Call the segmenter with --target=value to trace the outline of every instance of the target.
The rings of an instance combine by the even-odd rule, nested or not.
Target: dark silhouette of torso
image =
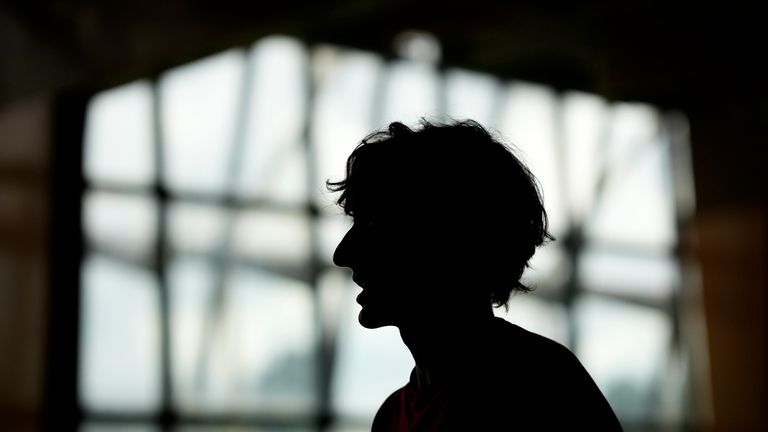
[[[621,427],[610,406],[591,378],[573,354],[562,345],[496,317],[491,324],[493,328],[483,342],[486,349],[467,354],[466,366],[450,380],[420,390],[414,372],[408,384],[388,397],[377,413],[372,432],[407,431],[419,432],[436,431],[620,431]]]

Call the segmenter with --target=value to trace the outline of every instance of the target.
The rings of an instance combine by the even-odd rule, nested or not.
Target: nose
[[[333,255],[333,262],[336,266],[343,267],[351,267],[352,263],[351,260],[354,255],[351,250],[353,249],[354,243],[354,237],[353,228],[350,228],[337,246]]]

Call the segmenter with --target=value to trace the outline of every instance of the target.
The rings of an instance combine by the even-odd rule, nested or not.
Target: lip
[[[362,306],[364,306],[369,303],[370,299],[370,293],[367,289],[369,285],[367,280],[363,277],[358,274],[353,274],[352,280],[356,283],[361,289],[362,287],[362,291],[356,298],[356,302]]]
[[[356,302],[362,306],[364,306],[367,302],[365,297],[366,297],[365,291],[362,291],[356,298]]]

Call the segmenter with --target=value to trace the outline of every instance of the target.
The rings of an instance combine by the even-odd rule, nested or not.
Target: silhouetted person
[[[552,238],[547,231],[547,218],[534,176],[511,152],[474,121],[437,125],[425,122],[415,131],[400,123],[391,123],[387,130],[371,134],[349,155],[345,180],[327,183],[331,190],[341,192],[338,203],[355,222],[334,253],[335,265],[352,268],[354,281],[363,289],[356,301],[362,306],[358,320],[367,329],[395,325],[416,362],[408,383],[386,399],[376,414],[372,431],[617,431],[622,429],[609,404],[575,356],[564,346],[493,316],[492,307],[506,306],[512,292],[529,290],[519,279],[537,247]]]

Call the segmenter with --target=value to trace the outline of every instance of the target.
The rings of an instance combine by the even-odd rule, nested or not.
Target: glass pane
[[[475,120],[485,127],[496,128],[496,112],[499,89],[499,84],[496,78],[490,75],[459,69],[451,69],[446,74],[446,109],[449,116],[457,120],[468,119]]]
[[[574,310],[577,329],[577,355],[603,392],[622,421],[629,423],[653,421],[658,412],[657,402],[668,357],[670,334],[670,324],[666,315],[659,310],[591,296],[584,296],[576,302]]]
[[[320,319],[326,334],[335,335],[338,333],[339,327],[346,316],[343,312],[346,312],[347,301],[349,294],[348,285],[349,273],[347,269],[342,269],[335,267],[323,271],[318,278],[317,285],[318,294],[316,298],[319,303]]]
[[[332,407],[339,416],[359,420],[369,425],[382,402],[394,391],[407,383],[414,364],[412,357],[402,341],[396,328],[391,326],[372,330],[363,328],[356,319],[361,308],[353,301],[359,290],[348,277],[346,283],[347,290],[340,314],[342,318],[337,353],[337,360],[334,366],[332,389]]]
[[[568,335],[568,325],[566,309],[560,304],[542,300],[530,294],[520,294],[511,298],[509,302],[509,310],[505,311],[503,307],[494,309],[494,314],[527,330],[549,338],[565,346],[569,346]]]
[[[232,168],[230,162],[232,145],[235,138],[235,123],[238,117],[244,60],[243,52],[236,50],[230,50],[171,70],[164,75],[160,83],[162,124],[165,170],[162,177],[171,190],[211,193],[224,193],[234,179],[228,177]]]
[[[121,411],[151,411],[157,409],[160,401],[160,357],[158,288],[156,278],[149,271],[96,255],[87,258],[82,267],[83,293],[81,332],[80,393],[83,403],[88,409]]]
[[[316,334],[310,287],[306,284],[258,270],[240,267],[227,273],[225,289],[219,298],[211,297],[212,277],[211,268],[199,261],[190,260],[177,263],[174,269],[174,312],[179,314],[173,319],[185,341],[185,345],[178,343],[178,364],[185,367],[179,371],[179,387],[185,390],[180,396],[183,410],[192,411],[213,411],[235,413],[266,413],[274,415],[310,415],[316,406],[315,373],[314,369]]]
[[[590,247],[585,250],[579,259],[579,282],[585,289],[661,300],[668,298],[674,289],[679,283],[679,271],[677,263],[671,257],[661,254],[640,254],[622,253],[609,250]]]
[[[382,108],[382,118],[377,123],[379,127],[383,127],[394,121],[398,121],[410,126],[416,126],[422,117],[439,119],[440,109],[438,105],[438,92],[439,82],[435,68],[431,64],[411,61],[395,61],[390,65],[386,78],[385,95]]]
[[[88,240],[101,249],[136,259],[145,259],[150,255],[157,233],[157,210],[156,203],[147,196],[137,195],[118,194],[105,192],[89,192],[84,196],[83,207],[83,229]]]
[[[168,268],[168,275],[171,303],[171,315],[172,335],[171,342],[173,383],[175,400],[184,410],[195,411],[204,410],[206,401],[206,361],[204,349],[213,341],[215,326],[211,324],[215,313],[214,292],[218,282],[216,269],[212,261],[199,258],[177,257]]]
[[[326,192],[325,183],[328,178],[337,181],[344,178],[346,159],[362,138],[370,132],[373,127],[374,106],[381,102],[375,99],[375,95],[380,84],[382,72],[382,61],[377,55],[355,51],[343,50],[324,45],[313,52],[313,69],[316,81],[316,92],[312,114],[312,142],[317,176],[314,180],[312,195],[323,211],[339,212],[333,203],[334,195]]]
[[[154,168],[152,114],[152,88],[147,81],[139,81],[102,92],[95,96],[88,107],[84,138],[84,174],[90,180],[96,182],[119,183],[142,186],[149,185],[155,175]]]
[[[168,236],[172,247],[176,250],[182,252],[190,252],[207,253],[218,252],[224,243],[225,226],[229,216],[227,210],[217,206],[178,202],[174,202],[169,206],[168,221]]]
[[[273,425],[269,426],[257,426],[247,425],[249,426],[226,424],[227,423],[219,425],[180,425],[173,428],[173,431],[178,432],[318,432],[317,428],[313,426],[277,426]]]
[[[602,150],[608,126],[608,107],[604,100],[598,96],[584,93],[569,93],[564,96],[562,111],[564,151],[567,178],[565,183],[571,215],[577,222],[581,222],[588,215],[593,204],[600,173],[600,169],[603,165],[603,154]]]
[[[325,215],[316,220],[318,238],[319,256],[326,264],[332,264],[333,255],[337,246],[351,227],[352,223],[352,219],[344,216],[334,215]]]
[[[80,432],[159,432],[159,428],[154,425],[138,423],[136,424],[116,423],[98,422],[86,422],[79,428]]]
[[[241,196],[251,198],[260,198],[291,204],[301,203],[305,200],[307,183],[306,170],[306,153],[304,143],[305,114],[308,95],[307,83],[309,74],[304,47],[295,39],[284,37],[268,37],[256,43],[250,55],[253,66],[251,75],[247,77],[251,82],[251,90],[248,96],[249,107],[246,124],[245,146],[238,175],[237,193]]]
[[[308,217],[304,213],[266,210],[246,210],[237,214],[234,224],[234,230],[232,236],[232,243],[233,249],[238,256],[249,258],[265,264],[274,264],[280,266],[293,266],[306,264],[309,259],[311,249],[310,224]]]
[[[327,432],[369,432],[371,429],[370,425],[360,426],[362,425],[355,425],[343,423],[332,424],[328,429]]]
[[[557,134],[556,112],[558,108],[554,93],[549,87],[522,83],[510,85],[505,95],[504,107],[500,124],[501,131],[518,150],[517,154],[529,168],[540,183],[543,194],[545,206],[548,213],[551,231],[556,237],[563,232],[566,224],[563,199],[561,188],[562,183]]]
[[[651,107],[637,104],[620,104],[614,109],[611,126],[611,134],[608,142],[604,188],[598,196],[593,216],[588,222],[586,232],[589,238],[602,242],[628,244],[656,248],[670,248],[676,239],[675,221],[669,159],[669,143],[660,137],[657,115]]]

